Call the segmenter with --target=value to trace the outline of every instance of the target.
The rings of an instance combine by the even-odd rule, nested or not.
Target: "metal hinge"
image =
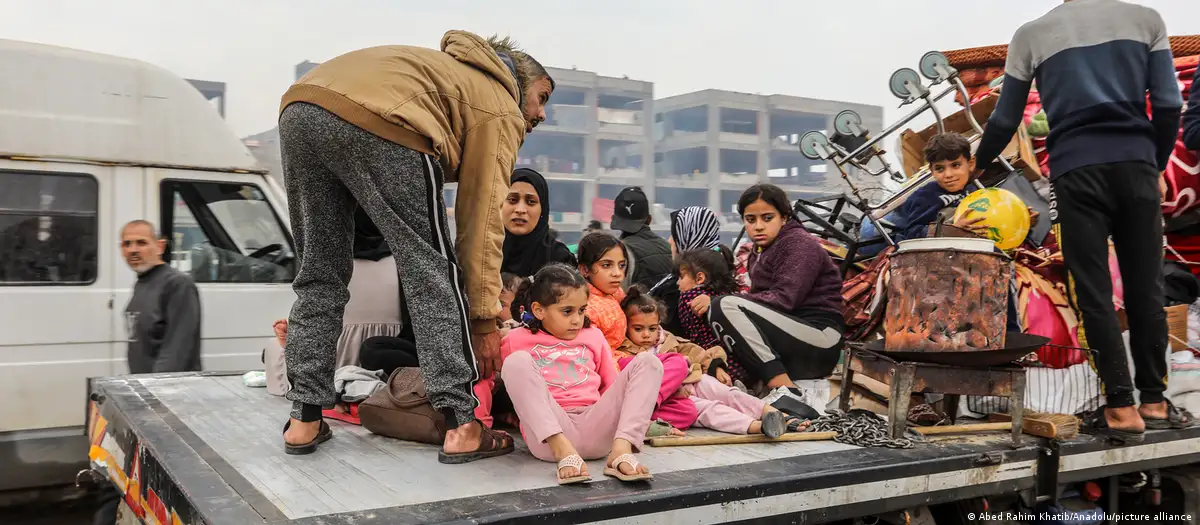
[[[976,466],[987,466],[998,465],[1003,462],[1003,452],[994,451],[982,454],[978,457],[977,457],[975,462]]]

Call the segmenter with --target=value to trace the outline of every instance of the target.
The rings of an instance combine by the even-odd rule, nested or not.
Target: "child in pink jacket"
[[[501,354],[503,361],[501,376],[521,423],[520,428],[530,452],[540,460],[557,462],[557,478],[560,485],[590,480],[584,458],[594,459],[608,455],[604,474],[627,482],[651,479],[650,471],[632,455],[645,436],[663,373],[662,365],[652,354],[635,360],[619,373],[612,361],[612,352],[602,333],[587,321],[588,284],[576,270],[561,264],[552,264],[541,269],[521,287],[514,302],[514,310],[520,306],[531,315],[525,326],[511,331],[502,341]]]
[[[756,397],[721,383],[713,375],[718,368],[699,361],[709,353],[691,343],[679,344],[674,336],[669,337],[677,346],[672,349],[665,348],[665,332],[661,326],[665,305],[636,287],[629,292],[622,306],[628,318],[627,342],[621,346],[626,356],[618,361],[622,367],[643,356],[652,355],[663,361],[665,371],[662,387],[657,396],[654,417],[666,420],[679,428],[686,428],[693,425],[733,434],[763,434],[771,438],[777,438],[789,431],[798,431],[807,427],[809,423],[788,416]],[[685,345],[692,351],[683,354]]]

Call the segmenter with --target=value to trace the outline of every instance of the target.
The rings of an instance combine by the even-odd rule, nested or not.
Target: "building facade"
[[[759,182],[770,182],[786,190],[793,199],[845,192],[849,189],[836,169],[825,162],[809,160],[800,153],[798,143],[801,135],[814,130],[831,133],[833,117],[839,112],[850,109],[860,113],[865,127],[878,131],[883,125],[882,107],[782,95],[760,95],[717,90],[705,90],[656,100],[654,131],[656,143],[655,198],[666,211],[688,205],[706,205],[719,213],[726,234],[740,230],[740,219],[736,213],[736,203],[744,190]]]
[[[652,82],[607,76],[575,69],[548,68],[557,86],[546,107],[547,119],[526,137],[515,166],[533,168],[547,177],[552,225],[565,243],[577,243],[584,227],[594,219],[607,225],[612,215],[612,201],[625,186],[641,186],[653,204],[654,229],[667,234],[670,211],[689,205],[705,205],[717,211],[723,222],[723,235],[731,240],[741,228],[735,205],[743,190],[758,182],[770,182],[785,188],[793,198],[848,191],[835,167],[805,158],[798,149],[799,137],[810,130],[830,132],[835,114],[848,108],[859,112],[866,128],[879,131],[883,123],[882,107],[780,95],[761,95],[715,90],[706,90],[655,100]],[[280,170],[277,128],[246,138],[246,144],[269,170]],[[319,64],[307,61],[294,66],[297,79]],[[452,219],[455,191],[453,183],[444,192]]]

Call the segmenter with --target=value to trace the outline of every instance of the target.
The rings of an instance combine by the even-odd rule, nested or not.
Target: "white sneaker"
[[[786,396],[801,402],[817,411],[821,415],[825,415],[826,400],[817,399],[818,396],[813,393],[801,388],[777,387],[770,392],[763,400],[766,404],[770,405],[781,398]]]
[[[788,388],[782,386],[771,390],[769,394],[763,398],[764,402],[769,405],[781,398],[785,396],[793,398],[799,401],[804,402],[803,396],[797,395]]]

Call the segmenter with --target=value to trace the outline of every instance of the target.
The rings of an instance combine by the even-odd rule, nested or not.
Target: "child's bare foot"
[[[277,321],[273,324],[273,328],[276,340],[281,348],[286,346],[286,341],[288,329],[288,322],[286,318]]]
[[[668,431],[668,437],[685,437],[686,435],[685,431],[672,427]]]
[[[612,450],[606,462],[605,475],[617,478],[622,481],[636,481],[652,479],[649,469],[645,466],[640,464],[637,459],[632,453],[632,444],[624,439],[619,438],[614,440]]]
[[[550,437],[546,442],[549,446],[557,463],[557,480],[560,485],[577,483],[590,480],[586,464],[568,439],[561,433]]]

